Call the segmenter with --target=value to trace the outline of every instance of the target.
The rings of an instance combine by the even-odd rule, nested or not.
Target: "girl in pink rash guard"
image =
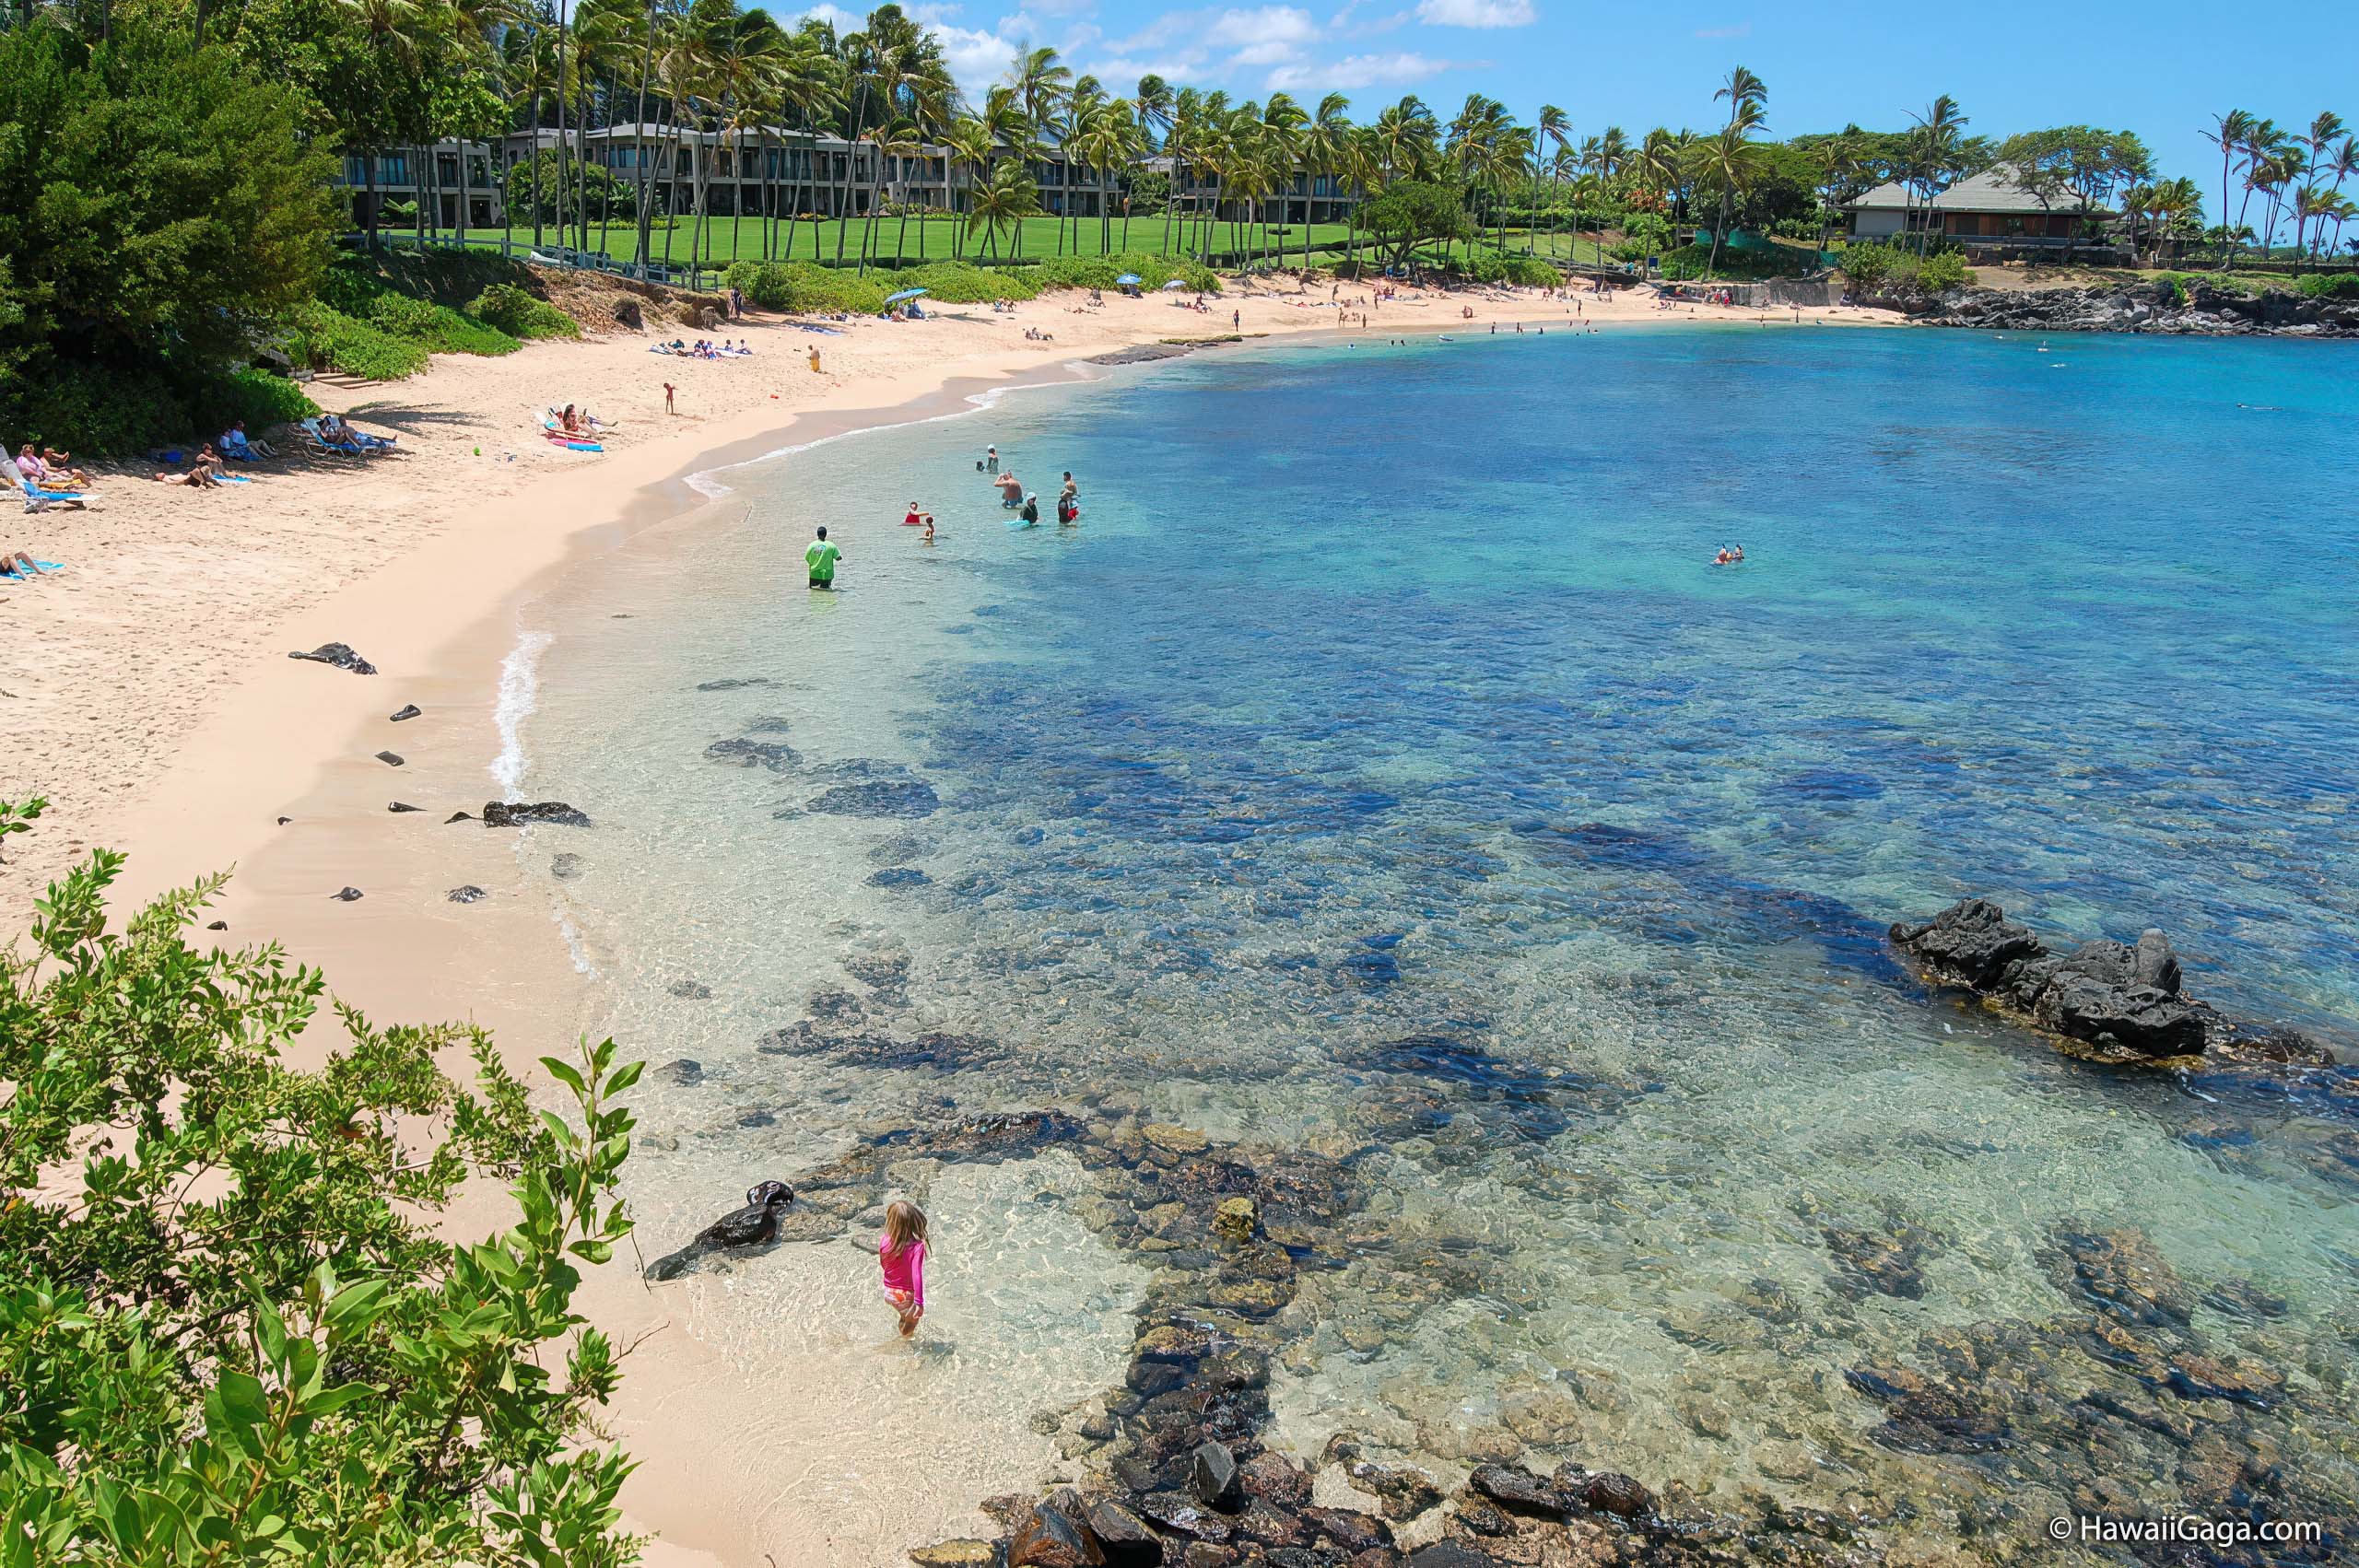
[[[885,1230],[878,1246],[885,1294],[899,1317],[899,1333],[905,1338],[912,1335],[924,1311],[923,1269],[927,1248],[927,1220],[921,1209],[907,1200],[894,1200],[886,1210]]]

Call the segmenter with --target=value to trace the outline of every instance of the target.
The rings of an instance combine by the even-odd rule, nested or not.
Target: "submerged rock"
[[[680,1000],[710,1000],[712,995],[711,988],[701,982],[688,978],[674,981],[667,989],[670,995]]]
[[[485,805],[482,820],[487,827],[521,826],[534,824],[547,824],[585,827],[592,825],[590,818],[583,813],[562,802],[514,804],[499,802],[489,802]]]
[[[695,690],[707,693],[727,691],[749,687],[771,685],[775,684],[770,677],[764,676],[718,678],[699,684]]]
[[[450,817],[446,818],[445,825],[460,822],[475,820],[473,814],[462,810],[453,813]]]
[[[800,764],[800,755],[792,747],[782,743],[758,741],[744,738],[734,738],[714,742],[706,748],[705,755],[710,759],[748,768],[757,767],[775,772],[784,772]]]
[[[559,880],[570,880],[579,876],[583,867],[582,858],[577,853],[567,851],[553,855],[550,864],[551,875]]]
[[[450,890],[446,895],[447,901],[461,904],[472,904],[487,896],[485,890],[471,883]]]
[[[408,813],[420,812],[421,808],[400,801],[394,801],[388,803],[388,812],[393,813]]]
[[[330,895],[332,900],[347,902],[358,900],[364,896],[361,891],[355,887],[346,886]]]
[[[917,778],[845,783],[830,788],[806,803],[809,811],[831,814],[874,818],[919,818],[931,814],[940,805],[939,797],[930,785]]]
[[[921,869],[910,867],[889,867],[872,872],[866,881],[869,885],[882,887],[927,885],[932,878]]]
[[[288,655],[290,659],[327,663],[357,674],[372,675],[378,673],[376,667],[343,642],[331,642],[309,652],[292,651]]]

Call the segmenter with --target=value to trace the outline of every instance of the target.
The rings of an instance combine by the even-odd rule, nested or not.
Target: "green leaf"
[[[552,1056],[545,1056],[540,1059],[541,1063],[550,1075],[568,1087],[578,1096],[587,1095],[587,1086],[581,1073],[571,1066]]]

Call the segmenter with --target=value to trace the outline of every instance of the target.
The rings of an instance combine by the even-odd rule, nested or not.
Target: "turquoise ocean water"
[[[2331,1075],[2270,1103],[2080,1063],[1923,992],[1884,953],[1882,926],[1981,893],[2058,938],[2168,929],[2202,994],[2351,1043],[2359,1011],[2359,362],[2335,345],[1826,330],[1672,330],[1209,355],[728,470],[722,520],[556,591],[528,624],[547,635],[521,790],[584,805],[597,828],[536,835],[524,852],[596,977],[593,1025],[704,1076],[651,1087],[635,1195],[648,1233],[689,1229],[751,1176],[822,1162],[875,1126],[999,1106],[1078,1106],[1345,1161],[1369,1194],[1365,1222],[1469,1267],[1414,1299],[1344,1263],[1306,1285],[1273,1395],[1273,1438],[1311,1455],[1337,1429],[1434,1466],[1518,1445],[1687,1488],[1712,1507],[1758,1494],[1864,1512],[1939,1541],[1991,1539],[2108,1474],[2141,1505],[2225,1506],[2205,1443],[2269,1444],[2288,1496],[2330,1511],[2354,1496],[2350,1356],[2359,1331],[2359,1094]],[[1132,1309],[1148,1275],[1086,1220],[1092,1183],[1077,1166],[1043,1184],[912,1170],[977,1258],[939,1285],[959,1349],[893,1396],[976,1412],[1087,1389],[1072,1348]],[[2086,1236],[2131,1237],[2181,1278],[2204,1352],[2280,1378],[2267,1407],[2180,1399],[2194,1434],[2091,1428],[2027,1393],[1972,1445],[1914,1443],[1868,1368],[1912,1367],[1976,1389],[2143,1376],[2071,1346],[2093,1310],[2072,1270]],[[1011,532],[974,466],[991,440],[1044,500],[1070,467],[1085,496],[1080,527]],[[948,1039],[931,1051],[761,1051],[774,1031],[850,1018],[871,1037]],[[752,1265],[707,1327],[757,1346],[789,1303],[765,1296]],[[798,556],[816,521],[843,544],[839,593],[807,594]],[[937,544],[895,525],[912,497],[942,519]]]

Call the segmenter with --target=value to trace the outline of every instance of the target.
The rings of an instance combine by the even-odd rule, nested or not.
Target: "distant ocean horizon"
[[[2204,997],[2353,1046],[2359,1018],[2359,517],[2348,501],[2359,379],[2335,345],[1918,331],[1671,328],[1226,350],[801,451],[719,476],[744,505],[660,561],[570,578],[528,614],[539,695],[502,756],[522,795],[584,804],[597,829],[531,836],[523,854],[596,977],[591,1026],[697,1071],[651,1074],[631,1179],[643,1236],[686,1235],[747,1178],[829,1163],[888,1128],[1020,1107],[1074,1117],[1080,1154],[1022,1181],[925,1145],[891,1169],[954,1238],[937,1290],[957,1351],[875,1389],[872,1424],[991,1423],[1092,1397],[1140,1324],[1182,1302],[1270,1344],[1266,1441],[1313,1458],[1338,1431],[1381,1455],[1448,1469],[1499,1450],[1626,1471],[1708,1513],[1785,1503],[1861,1513],[1887,1541],[1962,1547],[2074,1510],[2101,1480],[2156,1509],[2226,1508],[2210,1444],[2275,1454],[2287,1512],[2348,1509],[2359,1495],[2348,1365],[2359,1322],[2359,1094],[2222,1103],[2161,1074],[2095,1067],[1931,993],[1892,960],[1882,927],[1982,895],[2059,942],[2165,929]],[[1202,1282],[1133,1177],[1147,1124],[1199,1130],[1260,1179],[1330,1184],[1328,1218],[1285,1232],[1280,1293]],[[701,1330],[757,1350],[802,1311],[753,1258],[701,1303]],[[988,442],[1043,501],[1076,474],[1080,524],[1014,530],[976,468]],[[891,1516],[892,1445],[847,1434],[845,1517]],[[2172,1395],[2159,1369],[2200,1355],[2249,1377],[2251,1399]],[[799,556],[818,523],[844,548],[836,594],[806,591]],[[2129,1324],[2118,1282],[2166,1280],[2165,1316]],[[933,544],[898,524],[910,500],[940,519]]]

